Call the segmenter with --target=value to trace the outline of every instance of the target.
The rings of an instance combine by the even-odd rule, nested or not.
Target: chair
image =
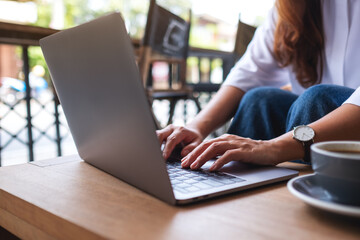
[[[176,103],[180,100],[194,99],[199,111],[200,107],[197,100],[192,97],[192,89],[186,85],[186,63],[189,44],[188,45],[190,27],[190,23],[158,5],[155,0],[151,0],[148,15],[143,41],[140,52],[139,67],[141,73],[144,86],[148,95],[149,101],[151,105],[155,99],[162,100],[168,100],[170,103],[168,124],[172,123]],[[152,74],[153,66],[157,62],[164,62],[168,64],[169,72],[168,83],[166,88],[160,89],[153,84],[153,78]],[[190,18],[191,20],[191,11]]]
[[[238,25],[236,36],[236,40],[234,50],[235,62],[242,57],[246,50],[248,45],[252,39],[257,28],[250,25],[244,23],[239,20]]]

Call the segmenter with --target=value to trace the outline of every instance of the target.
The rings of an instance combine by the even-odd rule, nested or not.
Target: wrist
[[[292,160],[303,159],[304,157],[304,149],[302,143],[292,138],[292,132],[289,132],[285,134],[273,139],[269,140],[275,152],[276,157],[278,158],[280,162],[283,162]]]
[[[202,139],[203,140],[207,137],[209,133],[207,133],[206,128],[203,124],[194,120],[195,121],[193,121],[186,125],[186,127],[198,133],[198,134]]]

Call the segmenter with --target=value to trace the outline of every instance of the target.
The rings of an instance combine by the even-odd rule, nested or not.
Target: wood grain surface
[[[310,207],[295,197],[287,190],[285,182],[269,185],[182,207],[171,206],[85,163],[77,156],[72,156],[20,165],[0,168],[0,225],[22,239],[360,239],[360,220],[333,214]],[[299,164],[285,163],[283,166],[299,170],[301,174],[311,173],[311,168]]]

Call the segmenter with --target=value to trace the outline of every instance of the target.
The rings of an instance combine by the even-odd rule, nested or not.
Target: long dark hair
[[[321,4],[320,0],[277,0],[276,5],[278,13],[278,21],[276,27],[274,41],[274,49],[275,57],[282,67],[292,65],[297,79],[301,86],[307,88],[320,82],[323,71],[323,61],[324,39]]]

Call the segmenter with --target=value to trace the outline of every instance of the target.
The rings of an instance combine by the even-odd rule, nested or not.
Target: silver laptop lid
[[[175,200],[168,176],[165,162],[162,157],[158,140],[155,133],[155,128],[138,69],[136,65],[133,48],[120,13],[113,13],[77,27],[62,31],[39,41],[50,71],[54,85],[62,106],[80,156],[87,162],[169,203],[174,204]]]

